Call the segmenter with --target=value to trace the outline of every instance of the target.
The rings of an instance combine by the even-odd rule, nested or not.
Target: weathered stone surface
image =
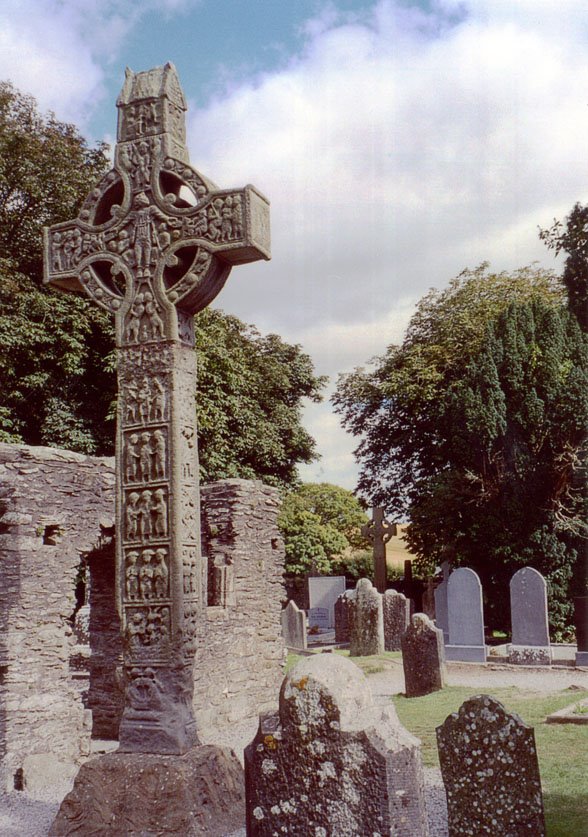
[[[473,662],[486,662],[486,648],[484,634],[484,620],[481,582],[477,574],[469,568],[460,567],[452,572],[448,581],[448,606],[449,642],[445,647],[446,659]]]
[[[392,707],[375,709],[365,676],[351,661],[335,655],[317,655],[303,660],[285,677],[280,694],[280,712],[261,716],[258,734],[245,751],[247,811],[247,832],[250,837],[272,837],[276,834],[309,835],[316,837],[350,837],[394,834],[398,837],[426,837],[428,830],[424,801],[424,790],[419,741],[401,726]]]
[[[58,450],[0,444],[0,504],[15,512],[11,520],[30,521],[9,526],[10,546],[0,546],[0,647],[4,655],[4,677],[0,679],[0,773],[3,786],[12,790],[17,770],[28,795],[38,782],[28,775],[33,755],[67,765],[78,764],[90,748],[90,719],[93,738],[117,738],[124,697],[121,675],[122,644],[114,594],[115,562],[112,521],[114,510],[114,460],[86,457]],[[271,707],[283,676],[284,642],[280,635],[279,615],[284,594],[283,580],[284,546],[276,523],[280,500],[277,490],[253,481],[225,480],[202,487],[202,538],[205,576],[221,563],[232,571],[232,593],[222,600],[223,590],[210,590],[210,600],[220,601],[205,608],[199,629],[194,671],[194,714],[203,739],[214,742],[217,732]],[[90,615],[89,671],[73,668],[77,650],[62,614],[75,612],[75,577],[83,561],[88,563]],[[55,535],[51,522],[56,515],[62,523],[58,545],[44,542]],[[44,684],[32,699],[30,683]],[[57,778],[55,770],[48,772],[46,785]],[[35,474],[22,473],[34,466]]]
[[[379,593],[385,593],[387,582],[386,545],[392,537],[396,535],[397,531],[396,524],[392,524],[384,518],[384,509],[380,507],[374,507],[372,521],[362,527],[361,532],[364,537],[373,543],[374,577],[375,586]]]
[[[122,835],[175,835],[179,837],[191,837],[195,835],[212,835],[219,837],[230,833],[243,825],[244,811],[243,769],[232,751],[212,746],[200,746],[181,756],[112,753],[90,761],[82,766],[75,781],[73,790],[65,797],[50,831],[51,837],[79,834]]]
[[[436,730],[441,770],[447,796],[449,835],[485,835],[513,837],[524,834],[535,837],[545,835],[542,793],[533,729],[529,727],[515,714],[509,714],[501,703],[488,695],[479,695],[468,700]]]
[[[222,289],[233,265],[269,258],[269,204],[253,187],[223,192],[189,165],[185,137],[185,99],[173,64],[143,72],[128,71],[117,103],[119,118],[113,169],[92,189],[75,220],[57,224],[44,231],[45,280],[60,288],[85,292],[95,303],[114,315],[118,381],[116,457],[116,594],[123,638],[125,701],[119,732],[121,750],[131,752],[186,753],[197,741],[193,708],[193,666],[203,609],[199,478],[195,405],[196,378],[193,316],[207,306]],[[220,566],[217,580],[225,592],[230,579]]]
[[[292,599],[283,610],[281,614],[282,630],[284,641],[287,647],[305,650],[307,645],[306,615],[304,611],[299,609]]]
[[[363,578],[358,581],[356,586],[355,595],[349,599],[350,656],[366,656],[384,653],[384,629],[382,596],[373,586],[369,579]]]
[[[434,591],[435,615],[435,625],[443,631],[444,641],[446,645],[449,643],[449,627],[448,604],[448,584],[450,572],[450,567],[448,562],[444,562],[441,566],[442,572],[442,580],[436,587]]]
[[[47,448],[0,444],[0,565],[0,787],[13,790],[17,773],[25,788],[29,787],[27,772],[37,756],[65,766],[76,764],[90,752],[91,716],[83,704],[88,674],[72,664],[79,648],[68,620],[76,611],[76,579],[84,564],[84,556],[100,544],[101,536],[100,518],[112,511],[114,500],[114,472],[112,459],[90,457]]]
[[[213,570],[222,584],[215,588],[208,585],[208,605],[199,624],[194,662],[194,714],[202,740],[214,741],[214,731],[253,717],[274,705],[274,695],[282,681],[285,647],[281,632],[280,614],[285,595],[283,578],[285,554],[284,545],[277,523],[280,501],[279,491],[258,481],[233,479],[218,481],[202,487],[202,547],[205,558],[204,571],[210,580]]]
[[[337,643],[348,643],[350,639],[350,619],[349,614],[350,600],[355,595],[355,591],[349,590],[339,596],[334,606],[335,626],[335,639]]]
[[[401,640],[402,636],[409,626],[410,620],[410,602],[403,594],[393,590],[387,590],[383,596],[383,611],[384,629],[385,651],[397,651],[401,650]]]
[[[443,634],[425,614],[414,614],[407,630],[403,635],[401,641],[405,682],[405,693],[407,697],[418,697],[443,688],[445,680],[445,664],[443,640]]]
[[[335,626],[334,607],[337,598],[346,590],[346,580],[344,576],[316,577],[310,576],[308,580],[308,594],[309,602],[308,621],[309,625],[327,629]]]
[[[547,603],[547,589],[545,580],[539,572],[531,567],[523,567],[513,575],[510,584],[510,596],[512,636],[508,659],[509,663],[523,665],[551,665],[551,659]]]

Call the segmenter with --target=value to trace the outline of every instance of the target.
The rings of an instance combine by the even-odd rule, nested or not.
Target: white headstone
[[[334,610],[334,606],[337,599],[346,590],[346,578],[342,577],[308,577],[309,604],[308,621],[310,627],[317,627],[327,629],[335,627]]]

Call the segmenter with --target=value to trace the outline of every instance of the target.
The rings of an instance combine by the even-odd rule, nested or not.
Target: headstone
[[[443,562],[441,566],[442,574],[442,580],[435,589],[434,593],[435,613],[435,624],[443,631],[444,641],[446,645],[449,643],[449,629],[448,606],[448,584],[450,572],[450,566],[448,562]]]
[[[546,835],[541,785],[533,729],[529,727],[515,714],[508,714],[501,703],[489,695],[479,695],[469,699],[436,730],[441,770],[447,798],[449,835],[527,835],[534,837]]]
[[[409,626],[410,620],[410,602],[403,594],[391,589],[386,591],[382,598],[383,608],[385,651],[401,651],[401,640],[402,636]]]
[[[509,663],[521,665],[551,665],[551,657],[547,603],[547,589],[545,580],[539,572],[531,567],[523,567],[513,575],[510,584],[510,597],[512,636],[508,659]]]
[[[198,462],[195,417],[196,374],[194,344],[194,315],[208,305],[223,287],[233,265],[269,257],[269,213],[267,200],[252,187],[221,191],[189,164],[185,138],[185,101],[174,66],[168,65],[136,74],[128,70],[118,102],[119,114],[114,166],[89,195],[74,221],[57,224],[44,232],[45,281],[65,289],[84,291],[94,302],[114,315],[118,371],[116,529],[117,599],[123,637],[126,687],[118,756],[137,753],[136,761],[125,756],[125,764],[135,764],[138,776],[145,754],[185,755],[185,760],[195,763],[197,738],[192,708],[194,652],[202,606]],[[74,803],[65,801],[58,818],[66,818]],[[137,819],[136,831],[148,828]],[[120,802],[115,798],[107,803],[116,807]],[[132,812],[140,819],[141,807]]]
[[[576,597],[574,600],[575,624],[577,645],[576,660],[576,666],[588,666],[588,595],[581,597]]]
[[[346,589],[346,580],[344,576],[334,576],[332,577],[308,577],[308,584],[309,603],[308,620],[309,626],[329,629],[335,627],[334,606],[337,599]]]
[[[283,610],[281,615],[282,633],[286,646],[290,648],[305,650],[307,647],[307,639],[306,616],[304,610],[300,610],[294,601],[291,599]]]
[[[350,637],[349,618],[350,599],[354,597],[356,591],[348,590],[337,598],[334,606],[335,626],[335,641],[338,643],[349,643]]]
[[[384,629],[382,595],[373,586],[368,578],[358,580],[354,596],[349,601],[350,656],[367,656],[384,653]]]
[[[434,623],[424,614],[418,613],[413,615],[411,622],[407,630],[403,635],[401,641],[406,697],[417,697],[425,695],[443,688],[445,681],[445,664],[443,638],[442,631],[435,627]]]
[[[448,607],[449,641],[445,646],[446,660],[474,662],[485,663],[487,650],[485,645],[482,588],[480,580],[477,574],[469,568],[458,568],[451,573],[448,582]]]
[[[321,654],[303,659],[285,678],[280,694],[279,712],[262,715],[256,737],[245,751],[247,830],[248,837],[272,837],[276,834],[326,836],[331,835],[396,835],[400,837],[428,837],[428,828],[424,800],[424,784],[419,741],[400,725],[393,707],[376,708],[364,675],[352,662],[337,655]]]
[[[373,510],[372,521],[361,528],[361,534],[373,544],[374,575],[375,588],[381,593],[385,593],[387,582],[386,545],[393,536],[396,535],[397,529],[396,524],[391,523],[385,519],[383,507],[375,507]]]

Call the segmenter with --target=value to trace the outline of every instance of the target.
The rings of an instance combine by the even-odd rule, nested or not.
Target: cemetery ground
[[[422,697],[408,699],[403,696],[404,682],[401,652],[386,652],[380,655],[351,658],[367,676],[376,703],[384,705],[392,699],[402,724],[422,741],[422,756],[429,786],[435,786],[428,798],[428,806],[435,804],[431,834],[437,837],[447,834],[444,794],[439,771],[435,729],[469,697],[481,693],[490,694],[534,728],[543,788],[548,837],[587,837],[586,812],[588,808],[588,772],[585,767],[588,748],[588,725],[564,724],[545,724],[548,715],[588,695],[588,670],[562,666],[542,667],[515,667],[499,664],[447,663],[447,684],[444,689]],[[36,801],[13,793],[0,799],[0,833],[5,837],[46,837],[61,799],[47,797]],[[253,739],[257,726],[257,717],[229,730],[223,740],[213,742],[232,747],[242,760],[244,747]],[[301,658],[297,655],[289,654],[286,666],[287,671]],[[348,656],[348,651],[338,649],[337,653]],[[244,829],[231,837],[243,837]]]

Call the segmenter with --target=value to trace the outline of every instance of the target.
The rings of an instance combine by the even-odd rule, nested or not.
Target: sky
[[[299,469],[304,480],[332,482],[353,490],[357,473],[352,452],[358,442],[344,433],[327,400],[338,374],[362,365],[400,340],[420,297],[431,287],[442,288],[464,269],[488,261],[494,271],[510,270],[535,262],[560,268],[538,238],[538,229],[566,216],[577,201],[588,201],[588,9],[582,0],[260,0],[0,0],[0,76],[36,98],[42,110],[52,109],[60,120],[75,122],[88,140],[115,142],[116,102],[127,65],[136,72],[173,61],[188,101],[188,144],[192,165],[224,189],[253,183],[271,201],[272,261],[236,267],[214,306],[300,346],[312,357],[317,373],[331,376],[325,402],[305,408],[304,422],[317,441],[321,461]]]

